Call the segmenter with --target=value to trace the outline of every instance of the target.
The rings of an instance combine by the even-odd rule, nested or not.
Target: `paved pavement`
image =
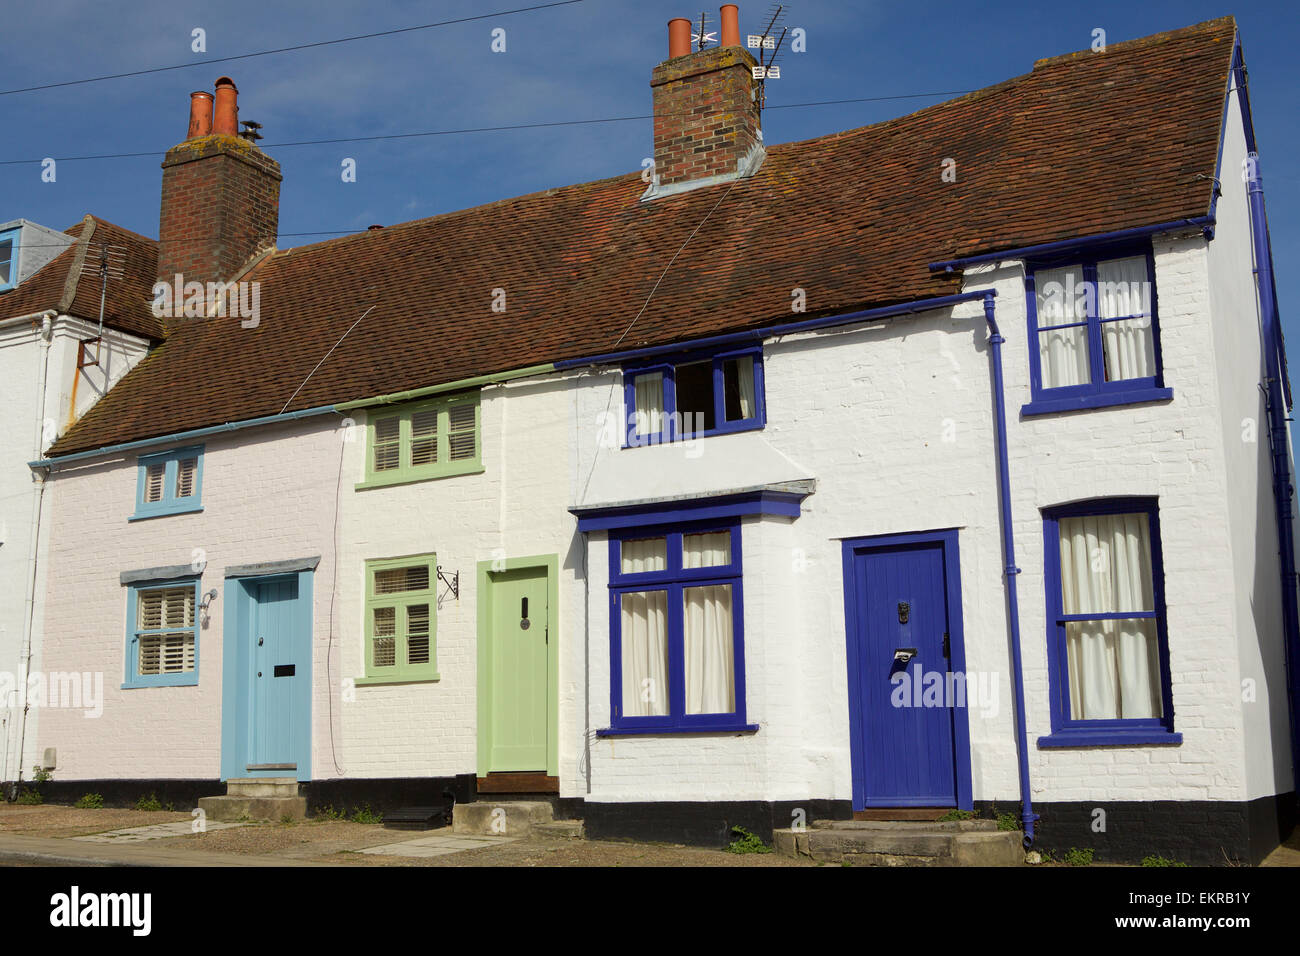
[[[192,822],[178,821],[177,822],[126,828],[70,838],[74,840],[93,843],[131,843],[187,835],[194,831]],[[205,822],[203,826],[205,831],[211,831],[241,827],[247,824],[230,822]]]
[[[357,851],[363,854],[411,857],[427,857],[440,856],[505,843],[513,842],[516,838],[459,834],[439,835],[430,836],[367,848]]]
[[[275,856],[244,855],[152,846],[145,842],[99,844],[82,842],[71,839],[8,834],[0,834],[0,865],[7,863],[88,866],[174,866],[251,867],[324,865],[319,862]]]
[[[189,834],[189,822],[180,822],[140,827],[69,838],[45,837],[0,833],[0,865],[142,866],[147,867],[189,866],[216,867],[318,866],[332,865],[321,857],[330,851],[322,846],[303,847],[272,855],[222,853],[149,845],[153,840]],[[417,858],[439,856],[511,842],[517,838],[453,834],[434,834],[370,847],[356,851],[363,854]],[[207,828],[219,829],[242,825],[213,823]]]

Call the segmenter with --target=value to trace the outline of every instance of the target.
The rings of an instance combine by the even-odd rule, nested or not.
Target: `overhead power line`
[[[288,46],[273,49],[195,61],[173,65],[52,83],[0,91],[1,96],[59,88],[184,69],[302,50],[322,47],[425,30],[579,3],[585,0],[556,0],[552,2],[525,7],[419,25]]]
[[[399,133],[260,144],[259,148],[266,150],[291,147],[368,142],[489,132],[499,132],[648,120],[654,118],[653,114],[575,120],[557,121]],[[766,109],[786,109],[935,97],[957,96],[976,91],[970,90],[902,94],[786,104],[769,104]],[[50,157],[60,162],[156,157],[164,156],[166,149],[153,151],[59,157]],[[43,162],[44,158],[0,160],[0,166],[38,164]]]

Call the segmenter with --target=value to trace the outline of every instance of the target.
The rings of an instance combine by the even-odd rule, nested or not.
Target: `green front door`
[[[548,700],[548,659],[552,637],[548,632],[548,584],[546,567],[533,567],[489,573],[488,675],[490,680],[488,711],[489,726],[488,765],[479,772],[547,771],[549,710],[554,703]]]

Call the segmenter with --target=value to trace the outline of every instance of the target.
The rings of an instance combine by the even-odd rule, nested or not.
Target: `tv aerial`
[[[760,81],[760,95],[759,106],[760,112],[765,102],[766,82],[769,78],[776,80],[781,78],[779,61],[788,29],[784,24],[785,4],[773,4],[768,26],[761,35],[749,34],[746,38],[746,45],[752,51],[756,51],[759,64],[753,68],[753,77]]]

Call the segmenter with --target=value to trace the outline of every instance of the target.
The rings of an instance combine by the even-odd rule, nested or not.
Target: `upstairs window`
[[[368,433],[366,479],[360,487],[386,485],[482,471],[480,448],[480,406],[478,393],[451,396],[414,403],[393,409],[371,409]]]
[[[1021,412],[1031,414],[1167,399],[1173,392],[1163,387],[1153,262],[1150,251],[1117,258],[1095,258],[1036,264],[1026,277],[1027,307],[1029,317],[1032,400]]]
[[[436,628],[436,556],[431,554],[402,558],[367,561],[366,569],[365,681],[370,683],[433,680],[437,679],[435,644]]]
[[[13,288],[16,284],[17,278],[18,258],[17,249],[19,230],[0,231],[0,292]]]
[[[765,423],[764,385],[761,349],[751,348],[717,354],[686,357],[678,361],[639,366],[625,370],[625,403],[627,411],[626,446],[635,446],[761,428]]]
[[[197,603],[199,578],[131,587],[128,598],[128,643],[125,687],[195,685],[198,681],[198,622]]]
[[[203,447],[194,446],[141,457],[138,460],[137,500],[136,511],[131,520],[201,511],[201,492]]]

